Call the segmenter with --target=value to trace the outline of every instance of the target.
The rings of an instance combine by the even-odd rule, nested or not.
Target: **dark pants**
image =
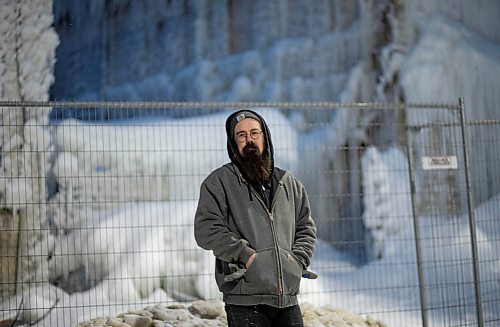
[[[303,322],[301,312],[299,305],[283,308],[276,308],[271,306],[265,305],[243,306],[239,305],[225,304],[225,310],[227,314],[228,327],[277,327],[281,326],[286,327],[303,327]]]

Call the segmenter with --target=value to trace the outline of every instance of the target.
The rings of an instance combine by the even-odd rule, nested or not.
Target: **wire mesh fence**
[[[0,187],[2,323],[33,323],[50,326],[73,325],[92,316],[109,315],[158,303],[180,303],[202,299],[221,299],[214,278],[214,259],[212,254],[197,247],[193,235],[193,222],[200,184],[211,171],[229,161],[226,149],[225,119],[234,109],[252,108],[258,111],[269,124],[274,144],[276,165],[290,171],[302,181],[308,191],[319,239],[311,267],[320,277],[314,281],[303,279],[299,301],[317,306],[328,305],[375,317],[391,326],[496,326],[500,320],[500,225],[497,220],[500,210],[500,153],[497,145],[500,121],[465,121],[463,102],[453,104],[317,103],[49,102],[4,102],[0,103],[2,123],[1,183]]]

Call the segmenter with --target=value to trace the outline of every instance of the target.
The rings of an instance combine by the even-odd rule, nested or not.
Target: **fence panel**
[[[213,275],[215,267],[212,254],[197,247],[192,230],[200,183],[214,169],[228,162],[224,124],[229,113],[237,109],[253,108],[261,113],[271,127],[276,165],[293,172],[306,186],[317,226],[319,239],[311,267],[320,277],[316,280],[303,280],[299,300],[316,306],[330,305],[374,317],[392,326],[466,326],[479,324],[478,316],[492,327],[500,321],[499,225],[497,219],[499,211],[498,182],[484,188],[481,181],[496,176],[495,168],[500,156],[495,140],[499,123],[466,125],[476,154],[472,160],[472,190],[468,190],[464,151],[467,147],[462,131],[459,105],[418,105],[355,103],[153,103],[139,102],[105,103],[54,102],[48,103],[18,103],[2,102],[0,109],[3,124],[1,203],[2,322],[23,321],[49,326],[71,326],[91,317],[111,315],[156,304],[184,303],[199,299],[220,299]],[[30,112],[53,106],[48,126],[45,119],[29,119]],[[476,202],[477,230],[470,219],[469,194]],[[475,268],[479,266],[482,295],[477,298]],[[484,176],[477,176],[478,164],[489,168]],[[477,232],[477,258],[473,254],[473,235]],[[473,194],[480,187],[480,198]]]
[[[464,150],[466,145],[461,122],[462,113],[459,107],[450,107],[445,110],[438,110],[431,108],[407,109],[409,136],[408,146],[411,169],[414,220],[419,266],[420,295],[422,310],[423,325],[450,326],[476,324],[481,320],[480,299],[480,291],[474,287],[479,280],[477,272],[477,249],[470,243],[475,237],[475,223],[469,208],[469,202],[472,198],[468,184],[467,158]]]
[[[500,202],[499,190],[500,184],[500,169],[498,169],[500,161],[500,153],[498,145],[500,132],[500,120],[470,121],[467,126],[467,130],[472,176],[472,182],[475,202],[475,217],[478,234],[477,238],[478,258],[481,282],[481,297],[483,312],[484,326],[494,326],[499,324],[500,300],[498,289],[499,281],[497,273],[500,266],[500,261],[498,253],[500,253],[500,236],[499,232]]]

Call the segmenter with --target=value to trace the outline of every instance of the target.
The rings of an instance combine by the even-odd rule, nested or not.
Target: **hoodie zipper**
[[[275,247],[277,264],[278,268],[278,296],[279,294],[278,303],[278,304],[280,308],[283,304],[284,287],[283,272],[282,264],[277,240],[277,234],[273,219],[272,212],[268,212],[271,224],[271,227],[273,235]]]
[[[262,198],[254,188],[250,185],[251,190],[266,211],[269,219],[274,242],[273,241],[275,250],[278,278],[278,306],[282,307],[284,300],[284,283],[282,270],[282,266],[277,239],[277,234],[276,229],[274,223],[274,218],[272,213],[274,208],[276,196],[280,190],[283,186],[283,182],[279,181],[279,186],[273,198],[273,201],[269,210],[267,206]]]

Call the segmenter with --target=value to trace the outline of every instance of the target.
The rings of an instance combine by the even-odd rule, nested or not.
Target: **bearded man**
[[[222,293],[229,326],[304,326],[297,298],[301,277],[316,277],[307,270],[316,244],[316,228],[310,212],[310,206],[305,188],[291,173],[274,166],[274,156],[270,130],[262,117],[252,110],[240,110],[230,115],[226,120],[227,150],[231,162],[213,171],[202,183],[194,224],[195,239],[200,247],[212,251],[216,258],[215,280]]]

